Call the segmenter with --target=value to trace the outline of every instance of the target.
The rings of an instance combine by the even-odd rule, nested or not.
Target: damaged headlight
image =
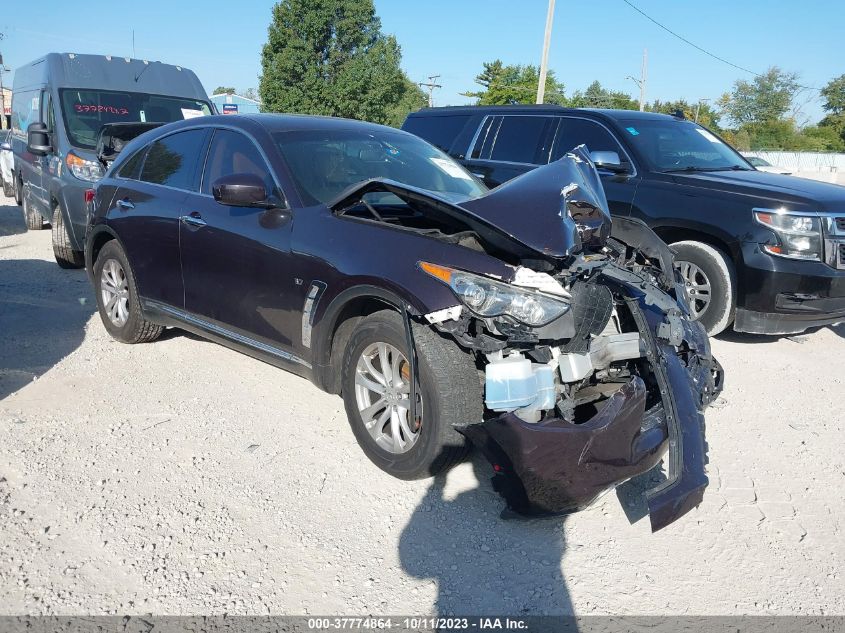
[[[762,245],[763,250],[771,254],[792,259],[822,260],[822,241],[819,218],[809,215],[792,213],[780,210],[754,210],[754,217],[757,222],[774,231],[782,243],[778,245]]]
[[[561,316],[570,309],[570,304],[565,300],[543,293],[518,287],[482,276],[425,262],[420,262],[420,269],[449,285],[462,304],[475,314],[482,317],[509,316],[526,325],[537,327],[545,325]]]

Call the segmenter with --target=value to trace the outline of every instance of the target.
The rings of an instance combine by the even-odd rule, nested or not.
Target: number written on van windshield
[[[79,113],[93,113],[106,112],[111,114],[124,115],[129,115],[129,110],[124,107],[117,107],[105,105],[91,105],[78,103],[74,105],[75,111]]]

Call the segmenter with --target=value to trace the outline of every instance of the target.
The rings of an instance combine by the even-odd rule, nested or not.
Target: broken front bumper
[[[494,487],[506,500],[510,509],[523,515],[536,516],[568,513],[588,505],[604,492],[629,479],[654,468],[665,455],[667,466],[667,479],[646,493],[652,529],[656,531],[676,520],[701,502],[708,480],[705,473],[706,455],[703,409],[721,390],[721,368],[711,356],[707,337],[700,325],[680,318],[667,323],[666,314],[642,290],[620,282],[618,288],[624,288],[629,307],[646,346],[646,352],[661,399],[646,411],[648,396],[644,381],[636,376],[614,393],[595,416],[582,424],[573,424],[561,418],[548,419],[536,424],[528,423],[511,413],[460,429],[494,465]],[[666,333],[666,338],[657,338],[656,332]],[[678,354],[678,337],[684,353]]]

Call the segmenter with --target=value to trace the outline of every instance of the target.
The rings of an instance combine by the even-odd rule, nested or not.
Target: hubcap
[[[684,282],[684,286],[690,308],[691,314],[694,319],[700,319],[703,314],[707,311],[712,299],[711,285],[709,280],[701,268],[693,263],[684,261],[676,261],[676,265]]]
[[[128,309],[129,289],[125,272],[118,260],[108,259],[102,269],[100,282],[102,302],[109,320],[117,327],[122,327],[127,321],[129,316]]]
[[[365,427],[379,447],[393,454],[405,453],[415,444],[419,436],[421,427],[421,418],[412,421],[410,411],[410,366],[405,356],[395,347],[387,343],[372,343],[364,349],[356,365],[355,380],[355,395],[360,414]],[[422,406],[418,396],[418,409],[421,415]]]

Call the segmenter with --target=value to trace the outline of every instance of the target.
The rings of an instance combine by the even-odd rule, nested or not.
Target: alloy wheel
[[[686,261],[676,261],[676,265],[684,282],[684,287],[690,308],[691,316],[697,320],[705,313],[710,305],[712,298],[712,291],[710,281],[702,269],[694,263]]]
[[[356,363],[355,378],[355,398],[363,424],[379,447],[393,454],[402,454],[411,449],[420,437],[421,417],[411,421],[410,404],[410,366],[406,357],[395,346],[382,342],[367,345]],[[418,409],[421,413],[421,403],[418,396]]]
[[[116,259],[108,259],[102,269],[100,283],[102,301],[109,320],[117,327],[124,327],[129,317],[128,303],[129,297],[128,281],[124,269]]]

